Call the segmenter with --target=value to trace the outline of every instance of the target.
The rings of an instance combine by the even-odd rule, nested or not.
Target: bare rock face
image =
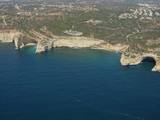
[[[12,42],[15,40],[13,39],[18,39],[21,34],[21,33],[15,30],[1,30],[0,33],[0,41],[3,42]]]
[[[104,43],[104,42],[103,40],[99,40],[85,37],[60,37],[56,39],[53,45],[53,47],[62,47],[77,48],[84,48],[91,47]]]
[[[25,34],[13,29],[8,29],[10,30],[1,30],[0,33],[0,41],[4,43],[9,43],[14,42],[16,49],[18,49],[22,48],[26,45],[32,43],[36,43],[36,41],[32,38],[28,36]]]
[[[14,42],[16,50],[17,49],[19,49],[25,46],[25,44],[26,40],[22,39],[24,38],[24,34],[18,31],[13,29],[8,29],[10,30],[1,30],[0,33],[0,38],[1,42],[5,43],[9,43]]]
[[[93,40],[89,38],[83,37],[57,37],[56,35],[55,39],[56,37],[56,40],[52,38],[51,40],[51,38],[49,39],[38,40],[37,49],[36,48],[36,53],[39,53],[47,51],[51,49],[51,48],[62,47],[77,48],[84,48],[91,47],[102,43],[105,41],[99,40]]]

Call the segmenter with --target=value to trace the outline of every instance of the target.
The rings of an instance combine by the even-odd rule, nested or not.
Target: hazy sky
[[[62,1],[69,2],[74,1],[72,2],[77,1],[87,1],[94,2],[92,1],[96,2],[94,1],[98,2],[104,1],[108,2],[106,1],[114,2],[112,1],[121,2],[135,2],[146,3],[150,2],[149,3],[155,2],[153,3],[160,3],[160,0],[38,0],[41,1],[57,1],[55,2]],[[17,1],[39,1],[37,0],[14,0]],[[0,0],[1,1],[14,1],[12,0]]]

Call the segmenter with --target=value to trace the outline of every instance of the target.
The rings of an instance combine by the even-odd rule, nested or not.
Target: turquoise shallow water
[[[15,51],[13,45],[1,44],[0,47],[0,120],[160,120],[160,73],[156,73],[149,71],[153,67],[153,63],[144,63],[137,66],[128,67],[122,67],[119,62],[120,55],[116,53],[111,53],[103,51],[90,50],[84,49],[78,50],[64,48],[60,49],[55,49],[52,51],[44,54],[36,55],[35,56],[33,47],[29,47],[20,51]]]

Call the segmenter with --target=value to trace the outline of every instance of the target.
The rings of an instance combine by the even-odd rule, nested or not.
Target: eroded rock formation
[[[18,31],[14,29],[7,29],[5,30],[6,29],[0,31],[0,41],[3,43],[9,43],[13,42],[15,45],[16,49],[18,49],[22,48],[27,45],[29,44],[33,44],[33,43],[35,44],[36,43],[35,39],[30,36],[29,36],[26,34]]]
[[[135,65],[139,64],[147,57],[153,58],[154,59],[156,63],[152,71],[156,71],[160,72],[160,57],[156,54],[153,52],[144,53],[140,52],[138,53],[130,52],[129,49],[129,45],[119,44],[111,44],[103,40],[96,39],[92,38],[84,37],[77,37],[61,36],[57,36],[50,34],[51,35],[44,34],[34,31],[33,31],[29,34],[22,33],[15,30],[12,30],[8,31],[0,31],[0,40],[3,42],[14,42],[16,49],[19,49],[31,44],[37,44],[36,51],[36,53],[40,53],[43,52],[48,51],[53,48],[60,47],[79,48],[102,49],[100,50],[113,51],[119,52],[121,53],[121,57],[120,61],[122,65],[126,66],[127,65]]]
[[[3,42],[13,42],[14,39],[18,39],[20,37],[21,33],[16,30],[0,30],[0,41]]]
[[[152,53],[148,53],[136,54],[127,52],[126,54],[126,52],[122,52],[121,59],[120,60],[121,64],[125,66],[128,65],[137,65],[141,63],[145,58],[153,58],[155,61],[156,62],[154,68],[153,66],[152,71],[156,71],[160,72],[160,59],[157,55]]]

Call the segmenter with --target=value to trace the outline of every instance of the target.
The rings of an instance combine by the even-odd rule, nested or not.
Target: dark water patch
[[[151,63],[155,65],[156,63],[155,59],[151,57],[145,57],[142,61],[142,63]]]
[[[154,58],[150,57],[145,57],[142,61],[142,65],[146,66],[144,67],[150,70],[154,69],[153,68],[156,64],[156,62]]]

